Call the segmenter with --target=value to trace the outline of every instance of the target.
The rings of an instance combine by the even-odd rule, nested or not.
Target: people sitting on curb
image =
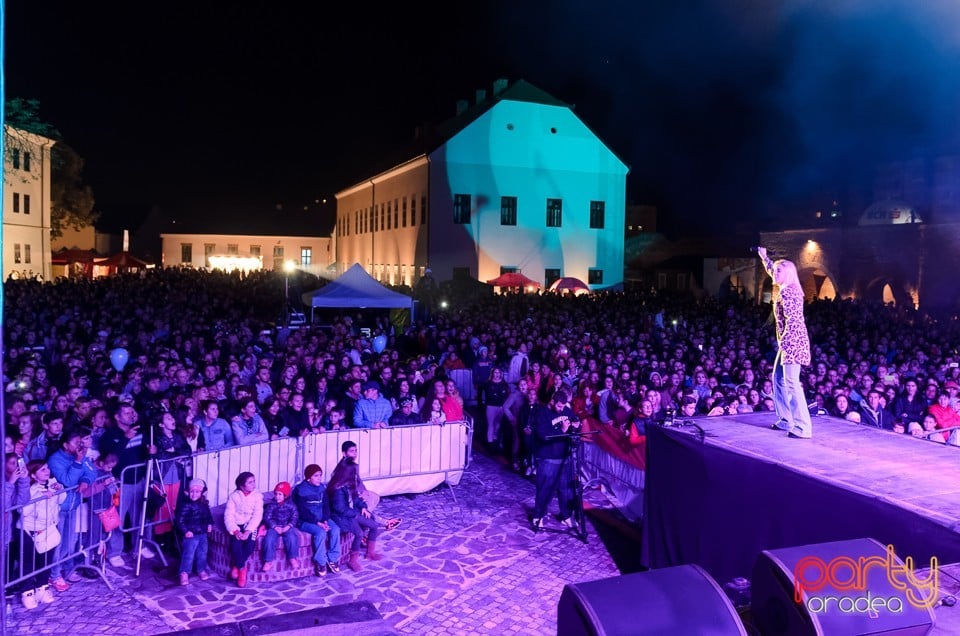
[[[268,572],[274,569],[277,542],[282,540],[287,558],[291,568],[299,568],[298,556],[300,538],[297,529],[299,518],[297,506],[291,498],[291,485],[286,482],[279,482],[274,489],[274,501],[264,506],[264,526],[266,530],[263,541],[263,571]]]
[[[310,464],[305,468],[303,481],[294,488],[293,498],[299,518],[299,530],[312,535],[314,568],[317,576],[325,576],[328,571],[333,574],[339,574],[340,544],[340,527],[331,517],[331,509],[326,489],[323,485],[323,473],[320,465]]]
[[[224,525],[229,536],[230,562],[230,578],[236,580],[238,587],[245,587],[247,583],[247,561],[255,549],[258,529],[263,517],[263,495],[256,488],[256,478],[251,472],[241,472],[235,480],[236,489],[228,497],[224,514]]]

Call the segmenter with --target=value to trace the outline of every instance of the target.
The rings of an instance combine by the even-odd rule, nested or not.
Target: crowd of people
[[[665,419],[774,410],[773,367],[778,345],[769,305],[741,300],[696,299],[652,292],[610,292],[581,297],[529,294],[450,298],[447,307],[431,306],[429,320],[398,326],[376,313],[347,310],[323,317],[324,327],[278,328],[273,324],[283,276],[267,272],[249,275],[164,269],[100,280],[8,281],[4,284],[5,496],[7,507],[27,505],[6,520],[14,573],[40,572],[22,585],[33,601],[46,602],[78,578],[74,561],[46,568],[50,553],[70,554],[77,541],[72,517],[83,502],[96,511],[116,500],[127,514],[123,532],[104,537],[104,560],[116,567],[125,565],[123,551],[139,546],[139,502],[147,485],[142,466],[148,457],[167,459],[290,436],[303,436],[333,430],[461,421],[473,414],[489,452],[503,455],[514,470],[533,476],[537,414],[561,403],[577,420],[620,428],[625,436],[640,437],[648,424]],[[959,422],[960,323],[955,319],[936,320],[910,308],[836,300],[815,302],[805,307],[812,357],[799,374],[808,408],[886,430],[953,443]],[[316,574],[333,572],[338,503],[356,498],[322,482],[322,471],[311,466],[300,485],[276,484],[274,503],[258,507],[255,475],[240,474],[227,529],[237,543],[231,550],[239,584],[256,526],[266,525],[267,568],[292,526],[313,536]],[[181,471],[169,476],[184,485],[175,525],[182,538],[181,581],[209,576],[200,547],[212,523],[202,510],[203,486]],[[377,558],[375,527],[361,511],[358,522],[367,538],[367,557]],[[36,544],[51,527],[59,528],[60,543],[43,553]]]

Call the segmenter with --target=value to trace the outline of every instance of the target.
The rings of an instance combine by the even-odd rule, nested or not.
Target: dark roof
[[[429,154],[444,144],[501,101],[518,101],[564,107],[574,109],[573,105],[564,102],[521,78],[496,94],[490,94],[482,101],[472,103],[460,114],[427,129],[420,129],[418,138],[411,143],[400,147],[395,152],[388,152],[381,156],[380,160],[371,163],[369,169],[345,186],[350,187],[369,177],[389,170],[421,155]]]

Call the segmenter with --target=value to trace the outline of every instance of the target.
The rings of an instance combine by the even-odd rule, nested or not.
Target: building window
[[[426,224],[427,220],[427,200],[426,196],[421,196],[420,207],[420,225]]]
[[[402,213],[401,217],[402,221],[402,227],[407,227],[407,199],[405,196],[402,200]]]
[[[23,212],[26,216],[30,214],[30,198],[31,198],[29,194],[23,194]]]
[[[360,210],[356,211],[355,210],[354,227],[354,233],[356,234],[360,232],[360,226],[359,228],[360,220],[359,222]]]
[[[214,252],[215,248],[215,244],[210,244],[208,243],[204,245],[205,268],[210,268],[210,262],[209,258]]]
[[[300,247],[300,262],[301,266],[310,266],[312,263],[312,247]]]
[[[605,201],[590,201],[590,229],[603,229],[605,222]]]
[[[20,169],[20,153],[19,149],[11,149],[11,161],[13,169]]]
[[[501,225],[515,226],[517,223],[517,197],[513,196],[501,196]]]
[[[249,252],[250,256],[257,257],[261,256],[261,245],[250,245]]]
[[[13,194],[13,213],[20,213],[20,194],[15,192]]]
[[[283,258],[284,254],[284,247],[281,245],[274,245],[273,248],[273,256],[276,258]]]
[[[19,265],[22,261],[21,252],[21,245],[15,242],[14,247],[14,263]]]
[[[26,173],[31,171],[30,152],[23,152],[23,169]]]
[[[603,269],[588,269],[588,279],[587,284],[594,285],[603,284]]]
[[[546,213],[546,227],[561,227],[562,223],[562,199],[548,198],[547,200]]]
[[[186,263],[192,263],[192,244],[186,243],[181,243],[181,264]]]
[[[31,263],[31,248],[30,244],[24,244],[24,263],[27,264]]]
[[[399,199],[395,199],[394,202],[393,225],[393,228],[399,228]],[[389,219],[388,221],[388,228],[389,226]]]
[[[544,270],[544,285],[548,287],[555,281],[561,277],[559,268],[548,268]]]
[[[227,254],[230,255],[238,255],[239,253],[239,248],[238,244],[228,244],[227,247]]]
[[[411,196],[410,202],[411,208],[410,225],[415,227],[416,223],[417,208],[416,195]]]
[[[386,223],[386,219],[389,213],[389,206],[390,208],[389,202],[386,204],[382,204],[380,210],[380,215],[379,224],[380,230],[384,228]]]
[[[453,222],[456,224],[466,224],[470,223],[471,205],[471,196],[468,194],[454,194]]]

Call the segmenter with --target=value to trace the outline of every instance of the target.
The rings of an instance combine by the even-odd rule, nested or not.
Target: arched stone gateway
[[[810,302],[816,299],[822,299],[833,300],[837,295],[837,290],[832,276],[822,268],[805,268],[797,272],[801,285],[804,289],[805,301]]]

